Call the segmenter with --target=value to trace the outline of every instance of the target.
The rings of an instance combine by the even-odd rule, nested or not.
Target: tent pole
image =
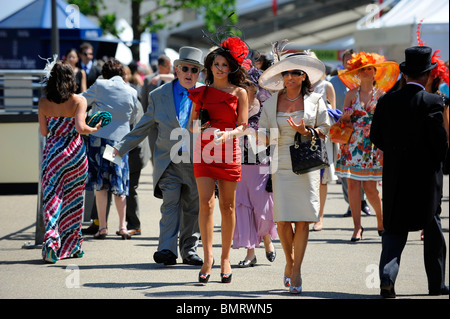
[[[52,57],[55,53],[59,55],[59,33],[57,21],[57,11],[56,0],[52,0],[51,5],[52,5],[51,12],[52,25],[51,34],[51,41]]]

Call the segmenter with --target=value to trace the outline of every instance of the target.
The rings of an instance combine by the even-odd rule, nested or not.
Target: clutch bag
[[[110,113],[106,111],[100,111],[96,112],[88,118],[87,123],[88,126],[93,127],[95,127],[102,119],[101,127],[103,127],[107,125],[111,122],[112,117],[111,113]]]
[[[201,122],[201,124],[202,126],[208,122],[209,120],[210,122],[210,117],[208,112],[207,109],[201,108],[199,112],[198,118]]]

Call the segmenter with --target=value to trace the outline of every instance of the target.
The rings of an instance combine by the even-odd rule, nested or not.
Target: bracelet
[[[243,126],[243,131],[245,131],[247,129],[248,125],[249,124],[245,122],[241,122],[241,123],[236,125],[236,127],[241,126]]]
[[[308,133],[311,131],[307,130],[306,131],[303,135],[303,133],[299,133],[303,136],[308,136]]]

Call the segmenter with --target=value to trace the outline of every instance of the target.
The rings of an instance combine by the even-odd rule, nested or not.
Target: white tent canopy
[[[397,60],[399,62],[404,61],[404,50],[408,47],[417,45],[417,35],[418,25],[421,24],[421,38],[425,45],[432,47],[435,50],[441,50],[440,54],[444,61],[449,60],[449,0],[443,0],[425,1],[421,0],[402,0],[397,4],[387,13],[380,18],[366,24],[367,19],[362,19],[358,24],[355,34],[355,49],[362,51],[366,51],[377,52],[385,55],[389,59]]]

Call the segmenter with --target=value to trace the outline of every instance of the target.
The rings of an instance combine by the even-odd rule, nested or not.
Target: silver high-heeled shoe
[[[293,286],[291,285],[289,289],[289,292],[292,294],[300,294],[302,291],[302,280],[300,277],[300,286]]]
[[[284,275],[284,286],[286,287],[290,287],[290,278]]]

